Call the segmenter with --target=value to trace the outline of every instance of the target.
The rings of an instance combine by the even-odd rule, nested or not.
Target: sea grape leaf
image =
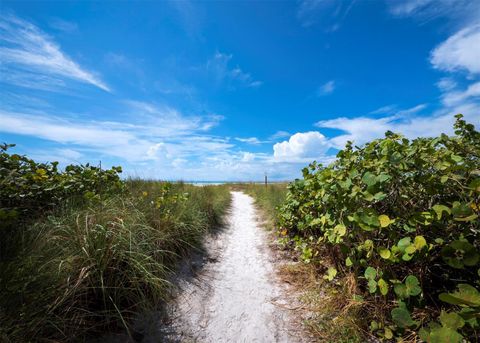
[[[475,266],[480,260],[480,255],[477,251],[474,246],[467,241],[463,240],[456,240],[445,246],[441,249],[441,254],[444,261],[453,268],[462,269],[466,266]]]
[[[414,240],[414,245],[417,250],[421,250],[423,247],[427,246],[427,243],[424,237],[419,235],[420,236],[416,236]]]
[[[439,220],[442,218],[443,214],[443,212],[448,212],[446,213],[451,214],[451,212],[449,208],[447,206],[438,204],[436,206],[435,204],[432,208],[436,213]]]
[[[346,266],[349,267],[353,265],[353,263],[350,257],[347,257],[345,261]]]
[[[368,280],[374,280],[376,278],[377,274],[376,270],[372,267],[368,266],[370,267],[367,267],[364,273],[365,278]]]
[[[323,278],[329,281],[332,281],[334,279],[337,274],[337,272],[336,268],[332,267],[329,267],[327,271],[327,273]]]
[[[391,253],[389,249],[380,249],[379,253],[382,258],[385,259],[389,259],[391,257]]]
[[[410,237],[406,237],[399,240],[399,242],[397,244],[401,252],[405,252],[405,249],[409,246],[411,245],[411,239]]]
[[[390,225],[393,221],[390,220],[390,219],[387,215],[383,214],[379,216],[378,215],[378,219],[381,227],[384,228]]]
[[[369,279],[368,284],[369,292],[371,293],[375,293],[377,289],[377,282],[373,279]]]
[[[405,299],[409,297],[406,285],[402,283],[398,283],[394,285],[394,290],[395,294],[402,299]]]
[[[416,296],[421,293],[421,287],[419,286],[419,282],[417,278],[415,276],[411,275],[410,275],[406,278],[405,282],[406,288],[407,286],[407,291],[410,296]]]
[[[384,329],[384,337],[387,339],[392,339],[393,337],[393,333],[391,329],[387,327],[385,328]]]
[[[373,199],[379,201],[383,200],[386,196],[386,194],[382,192],[377,192],[373,197]]]
[[[455,305],[468,306],[480,306],[480,292],[474,287],[468,284],[460,284],[457,286],[457,290],[451,293],[442,293],[439,295],[439,299],[444,302]]]
[[[407,309],[398,307],[392,310],[391,313],[392,319],[397,326],[401,328],[406,328],[411,327],[417,325],[417,322],[413,321],[409,312]]]
[[[370,187],[376,184],[377,182],[376,176],[370,172],[367,172],[363,175],[362,180],[368,187]]]
[[[379,290],[380,288],[380,293],[385,296],[388,292],[388,286],[387,282],[383,279],[379,279],[378,284]]]
[[[443,327],[444,326],[450,328],[454,330],[458,329],[464,326],[465,322],[461,316],[454,312],[452,312],[448,313],[442,310],[442,311],[439,317],[440,321]]]
[[[439,328],[436,328],[431,330],[429,337],[429,341],[428,339],[427,342],[438,343],[461,343],[463,340],[463,336],[460,334],[455,330],[448,327],[441,326],[443,327]]]
[[[345,225],[341,224],[339,224],[335,226],[334,231],[338,236],[343,237],[346,233],[346,229]]]
[[[416,251],[416,247],[413,245],[408,245],[410,246],[406,247],[405,252],[408,254],[412,254]]]

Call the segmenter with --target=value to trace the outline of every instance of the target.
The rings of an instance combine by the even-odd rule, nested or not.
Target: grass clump
[[[131,335],[133,320],[138,313],[153,310],[168,296],[169,278],[176,262],[193,249],[199,248],[205,233],[219,223],[229,203],[229,190],[224,186],[196,187],[191,185],[137,180],[121,181],[115,178],[116,192],[109,191],[108,183],[102,182],[102,189],[90,187],[85,183],[82,191],[64,195],[55,200],[56,206],[38,199],[40,210],[35,207],[35,197],[31,196],[26,210],[22,201],[12,202],[2,193],[2,213],[17,213],[7,222],[2,222],[2,230],[8,230],[11,237],[1,236],[2,247],[6,248],[0,261],[0,337],[6,341],[60,341],[82,340],[100,333],[124,327]],[[3,151],[2,164],[12,156]],[[37,165],[31,163],[31,170],[38,170]],[[57,170],[61,177],[69,178]]]

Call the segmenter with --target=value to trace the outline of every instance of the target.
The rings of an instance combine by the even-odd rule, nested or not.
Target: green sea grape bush
[[[118,174],[122,172],[121,167],[113,167],[109,169],[103,169],[88,164],[84,165],[67,165],[63,171],[59,169],[58,162],[44,163],[39,163],[25,156],[16,154],[10,154],[8,149],[13,148],[14,144],[0,144],[0,219],[7,217],[13,213],[21,214],[36,211],[41,211],[57,205],[66,199],[78,196],[87,198],[94,198],[101,194],[117,192],[124,186]]]
[[[459,342],[464,339],[475,341],[479,328],[478,289],[480,285],[480,239],[480,134],[472,125],[465,122],[462,115],[457,115],[454,127],[455,135],[410,140],[398,134],[387,132],[385,138],[374,140],[360,147],[354,147],[350,141],[338,154],[336,161],[326,167],[313,163],[303,170],[303,178],[289,184],[286,200],[279,210],[280,230],[287,233],[283,241],[309,253],[307,261],[327,270],[326,279],[338,279],[353,272],[367,302],[383,309],[384,317],[376,327],[384,327],[388,335],[379,335],[388,340],[392,328],[396,337],[415,336],[429,342]],[[449,340],[436,339],[448,334]],[[366,309],[365,319],[370,315]]]
[[[0,144],[0,259],[12,258],[13,249],[16,245],[16,240],[21,238],[22,233],[20,229],[25,223],[30,222],[59,206],[65,206],[73,202],[87,202],[98,201],[102,197],[121,192],[125,186],[118,175],[122,171],[121,167],[113,167],[109,169],[103,169],[88,164],[84,165],[68,165],[62,170],[58,167],[58,162],[44,163],[38,163],[24,155],[10,154],[9,150],[16,145],[10,144]]]

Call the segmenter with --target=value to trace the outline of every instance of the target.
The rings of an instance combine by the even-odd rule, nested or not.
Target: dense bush
[[[89,165],[67,165],[64,171],[59,170],[58,162],[46,163],[38,163],[25,156],[14,154],[9,154],[8,149],[16,145],[0,144],[0,219],[20,215],[24,212],[44,210],[60,203],[64,200],[76,196],[92,197],[100,193],[104,194],[120,190],[123,185],[119,177],[121,166],[106,170]]]
[[[175,263],[193,248],[200,248],[205,233],[219,223],[230,199],[228,188],[223,186],[199,187],[184,184],[136,180],[121,181],[118,176],[119,168],[105,171],[91,166],[68,166],[63,173],[57,169],[57,164],[38,164],[24,156],[10,155],[3,148],[1,164],[1,205],[5,213],[16,213],[3,228],[9,228],[9,236],[2,230],[0,240],[8,251],[0,261],[0,341],[24,342],[35,341],[82,341],[91,336],[124,327],[131,335],[134,321],[139,313],[155,310],[168,296],[169,279],[175,268]]]
[[[391,339],[395,336],[415,340],[419,337],[426,342],[460,342],[463,337],[475,340],[478,335],[480,312],[480,294],[477,289],[480,285],[479,255],[480,241],[480,134],[458,114],[455,126],[455,136],[442,135],[435,138],[419,138],[411,141],[391,132],[386,133],[385,138],[372,141],[364,146],[354,148],[351,143],[338,153],[336,161],[326,168],[314,163],[303,170],[303,180],[297,180],[290,185],[285,204],[280,208],[280,221],[286,242],[293,242],[305,261],[323,266],[326,271],[325,279],[336,282],[346,275],[354,275],[358,285],[356,300],[364,302],[363,317],[369,319],[371,331],[385,339]]]

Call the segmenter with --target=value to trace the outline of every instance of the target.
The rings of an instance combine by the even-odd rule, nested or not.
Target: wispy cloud
[[[264,144],[262,143],[267,143],[266,141],[262,141],[260,140],[256,137],[251,137],[245,138],[237,137],[234,139],[240,142],[255,145]]]
[[[355,4],[357,0],[301,0],[298,4],[296,16],[303,27],[309,27],[320,23],[324,26],[326,30],[332,32],[338,30]]]
[[[370,112],[369,114],[390,114],[396,111],[398,107],[396,106],[398,105],[385,105],[387,106],[383,106],[375,110]]]
[[[276,132],[268,138],[270,139],[268,140],[277,140],[282,138],[289,137],[291,135],[290,133],[286,131],[281,130]]]
[[[402,1],[386,1],[390,11],[394,15],[400,17],[410,17],[417,18],[423,22],[427,22],[440,17],[445,17],[452,20],[455,26],[460,25],[468,25],[479,18],[480,18],[480,5],[478,1],[464,0],[406,0]]]
[[[472,102],[446,108],[444,108],[428,115],[420,115],[409,112],[410,115],[403,115],[399,112],[394,115],[380,118],[370,118],[365,116],[350,118],[342,117],[330,120],[319,121],[315,125],[320,128],[324,128],[337,129],[345,133],[331,138],[328,140],[335,148],[339,149],[343,148],[347,141],[353,141],[355,144],[360,145],[377,138],[383,137],[386,131],[391,131],[402,134],[408,138],[426,137],[430,137],[438,135],[442,133],[453,134],[454,113],[464,113],[467,119],[471,122],[476,125],[480,124],[480,120],[476,114],[480,109],[480,105]]]
[[[4,14],[0,19],[0,59],[2,63],[1,81],[24,87],[33,88],[54,88],[64,84],[65,80],[73,80],[93,85],[106,91],[110,91],[109,87],[97,76],[83,68],[62,51],[60,47],[53,39],[31,23],[17,17],[12,14]],[[42,81],[37,83],[38,79]]]
[[[49,26],[54,29],[60,31],[68,33],[72,33],[78,31],[78,25],[74,22],[69,21],[59,18],[52,18],[49,23]]]
[[[183,154],[194,155],[206,152],[213,153],[217,150],[222,151],[232,146],[226,139],[217,138],[207,135],[207,131],[221,120],[221,116],[214,115],[202,116],[186,116],[169,107],[160,107],[152,104],[130,101],[125,103],[128,109],[123,116],[127,121],[99,121],[60,117],[46,113],[29,113],[0,110],[1,132],[30,136],[57,143],[66,144],[77,150],[94,151],[105,156],[113,156],[129,162],[156,159],[160,153],[170,152],[169,158],[173,156],[179,157]]]
[[[248,73],[241,69],[238,65],[234,67],[230,67],[230,62],[234,55],[216,52],[213,57],[208,60],[206,66],[208,71],[213,77],[216,84],[218,85],[226,81],[230,83],[230,86],[234,86],[236,85],[246,87],[256,88],[262,85],[263,81],[255,80],[250,73]]]
[[[334,80],[330,80],[322,85],[317,89],[316,94],[318,96],[322,96],[327,95],[333,93],[336,88],[336,84]]]
[[[480,24],[462,29],[450,37],[444,42],[434,49],[431,54],[431,62],[434,67],[438,69],[451,72],[454,71],[466,71],[472,74],[480,74]]]
[[[469,85],[466,89],[462,90],[457,90],[457,88],[451,88],[446,92],[442,95],[442,101],[444,105],[449,106],[453,106],[458,105],[468,100],[473,98],[474,100],[480,98],[480,82],[476,82]]]

